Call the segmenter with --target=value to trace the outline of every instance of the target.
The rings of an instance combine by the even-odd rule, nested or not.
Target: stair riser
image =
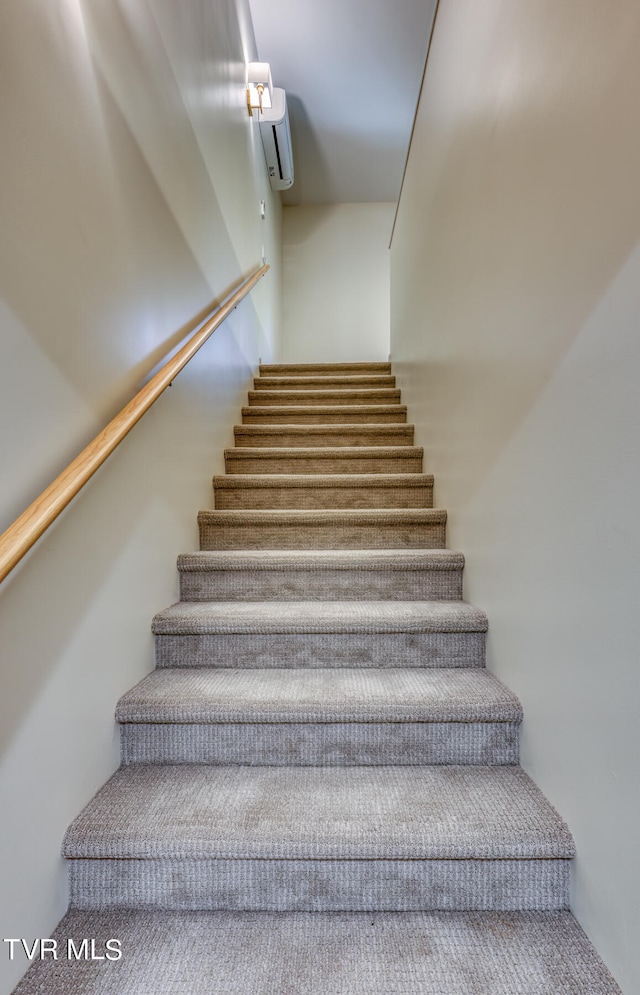
[[[286,487],[270,486],[265,480],[265,486],[244,488],[239,479],[237,488],[232,486],[226,477],[223,486],[214,486],[214,502],[216,510],[309,510],[361,508],[366,509],[433,508],[433,486],[422,484],[379,488],[369,485],[361,487],[315,487],[302,485],[298,488],[287,485]]]
[[[332,525],[272,525],[268,523],[252,525],[212,524],[200,520],[200,550],[303,549],[400,549],[416,548],[425,549],[446,548],[446,526],[440,523],[359,525],[336,523]]]
[[[338,425],[334,430],[316,430],[314,425],[297,432],[288,431],[284,427],[280,430],[266,430],[260,426],[240,428],[235,430],[235,446],[243,448],[263,447],[267,448],[333,446],[414,446],[414,426],[398,425],[381,429],[378,425],[370,429],[363,425],[360,430],[347,433]]]
[[[302,454],[280,455],[266,449],[259,455],[249,455],[241,449],[225,451],[225,469],[227,474],[312,474],[339,473],[343,474],[356,473],[422,473],[422,455],[415,455],[410,451],[405,455],[366,455],[350,454],[336,455],[322,454],[307,456]]]
[[[569,860],[531,860],[190,860],[70,859],[70,907],[82,909],[137,908],[173,910],[338,911],[486,910],[503,911],[527,910],[546,911],[569,908]]]
[[[396,377],[389,374],[347,374],[301,375],[282,375],[271,375],[254,378],[254,389],[259,390],[354,389],[388,389],[396,387]]]
[[[121,726],[121,763],[199,763],[219,765],[288,766],[420,765],[432,764],[510,765],[519,763],[519,726],[514,723],[424,723],[261,723],[195,724],[128,723]]]
[[[439,571],[331,570],[275,570],[255,570],[183,571],[180,575],[180,596],[182,601],[257,601],[425,601],[429,600],[452,601],[462,599],[462,570]]]
[[[336,405],[332,407],[322,407],[318,410],[315,406],[300,406],[282,409],[278,408],[242,407],[242,423],[246,425],[303,424],[341,424],[368,423],[379,424],[384,423],[403,424],[407,422],[407,408],[401,405],[376,406],[372,407],[366,405],[346,406]]]
[[[401,392],[398,388],[378,388],[366,389],[358,390],[345,389],[325,390],[287,390],[269,391],[265,390],[249,391],[248,397],[249,405],[268,406],[333,405],[377,405],[400,404]]]
[[[260,375],[268,376],[323,375],[362,375],[371,373],[381,375],[391,375],[391,362],[381,362],[379,363],[358,363],[300,364],[262,364],[259,368]]]
[[[425,667],[432,668],[485,667],[485,632],[429,632],[425,633],[401,633],[329,634],[325,633],[275,634],[180,634],[155,636],[157,667],[245,667],[249,668],[342,667]]]

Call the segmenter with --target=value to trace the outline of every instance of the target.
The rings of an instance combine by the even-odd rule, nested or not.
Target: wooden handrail
[[[252,273],[240,287],[189,340],[108,424],[92,441],[14,522],[0,537],[0,583],[5,578],[37,540],[77,494],[150,407],[212,334],[269,269],[269,265],[264,265]]]

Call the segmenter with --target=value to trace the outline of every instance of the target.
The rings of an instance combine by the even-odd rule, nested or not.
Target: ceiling
[[[293,143],[295,184],[283,194],[283,204],[310,204],[397,201],[428,43],[436,0],[250,0],[259,59],[270,63],[274,85],[286,89]]]

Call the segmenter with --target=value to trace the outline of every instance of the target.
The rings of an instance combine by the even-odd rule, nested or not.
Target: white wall
[[[107,5],[96,0],[25,0],[0,6],[0,61],[3,98],[0,104],[2,229],[0,235],[0,530],[5,527],[128,400],[162,358],[261,260],[263,244],[273,268],[254,293],[237,309],[0,589],[1,674],[0,730],[0,937],[46,937],[66,908],[66,872],[58,853],[65,828],[118,764],[118,750],[113,715],[117,698],[153,667],[150,617],[177,598],[176,554],[197,547],[197,508],[211,505],[211,474],[222,469],[222,454],[258,357],[278,357],[280,200],[269,192],[259,137],[245,111],[243,86],[245,58],[255,57],[253,37],[245,0],[182,0],[121,0]],[[26,959],[10,964],[5,944],[0,954],[0,992],[8,992],[26,968]],[[260,221],[259,199],[267,200],[267,223]]]
[[[331,362],[386,361],[389,353],[389,245],[394,205],[386,203],[355,203],[288,207],[283,208],[283,360],[287,362]]]
[[[392,248],[392,356],[431,471],[436,474],[436,501],[449,509],[449,544],[466,553],[465,594],[490,614],[489,665],[521,696],[524,706],[523,763],[568,822],[577,842],[573,909],[627,995],[640,991],[640,864],[638,857],[640,724],[639,518],[640,310],[640,131],[636,112],[640,95],[640,10],[634,0],[604,6],[597,0],[541,0],[533,5],[500,0],[446,0],[440,6]]]

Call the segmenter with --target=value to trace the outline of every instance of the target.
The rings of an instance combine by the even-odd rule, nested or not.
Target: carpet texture
[[[329,373],[325,372],[315,374],[262,375],[254,379],[254,388],[271,390],[290,389],[317,389],[385,387],[396,387],[395,376],[387,374],[363,373],[354,374],[338,373]]]
[[[517,763],[521,707],[514,695],[492,675],[482,670],[320,670],[218,670],[203,669],[157,670],[119,700],[115,716],[121,725],[123,763],[219,763],[251,765],[479,764],[483,765]]]
[[[313,445],[314,440],[310,439],[307,447],[285,447],[279,448],[257,447],[239,447],[225,450],[225,469],[227,473],[282,473],[286,474],[297,473],[422,473],[423,448],[410,445],[382,445],[378,446],[356,445],[331,446]]]
[[[331,549],[336,547],[357,549],[384,548],[441,548],[445,545],[446,513],[440,509],[349,509],[327,510],[201,511],[198,516],[201,549]]]
[[[400,390],[395,388],[346,388],[306,389],[253,390],[248,392],[249,403],[265,406],[334,404],[353,405],[363,404],[372,405],[399,403],[400,399]]]
[[[37,962],[16,991],[21,995],[213,995],[299,995],[619,995],[619,989],[568,911],[574,842],[562,819],[519,765],[520,704],[514,694],[484,669],[487,616],[462,600],[463,556],[446,549],[446,511],[433,507],[433,486],[388,363],[261,366],[214,489],[214,509],[199,512],[200,551],[179,557],[180,601],[154,616],[156,670],[118,701],[122,765],[71,824],[62,845],[69,867],[71,908],[55,936],[122,941],[122,960]]]
[[[408,632],[313,633],[192,633],[186,628],[180,632],[155,636],[156,667],[291,667],[367,667],[398,668],[415,667],[444,668],[485,666],[485,635],[484,631]]]
[[[318,600],[322,601],[373,600],[395,601],[458,600],[462,597],[463,555],[446,550],[358,550],[320,551],[316,550],[272,551],[205,551],[178,557],[181,601],[285,601]]]
[[[174,857],[195,860],[200,858],[354,860],[449,860],[570,859],[574,854],[573,842],[565,824],[520,767],[427,767],[261,768],[161,765],[120,767],[64,834],[63,853],[68,857],[153,859]]]
[[[565,824],[520,767],[427,767],[261,768],[161,765],[120,767],[64,834],[63,852],[66,857],[119,858],[198,858],[354,860],[447,860],[570,859],[574,854],[573,842]]]
[[[351,446],[412,446],[414,438],[414,426],[405,424],[377,424],[331,425],[316,424],[312,425],[251,426],[243,425],[234,426],[235,445],[242,447],[268,447]]]
[[[259,374],[268,376],[272,375],[289,376],[322,374],[324,376],[334,374],[348,375],[367,374],[371,373],[389,375],[391,374],[391,362],[360,362],[358,363],[282,364],[261,364],[259,368]]]
[[[374,422],[403,423],[407,421],[407,407],[399,404],[357,404],[333,404],[325,405],[318,403],[302,405],[290,405],[282,404],[265,407],[255,404],[241,408],[241,412],[243,424],[297,424],[333,423],[338,424],[359,422],[364,423]]]
[[[300,510],[335,509],[433,508],[433,476],[424,474],[271,474],[267,475],[235,474],[213,477],[215,510],[283,509]]]
[[[164,722],[157,713],[153,722],[124,722],[121,726],[121,755],[123,764],[158,763],[205,763],[223,765],[311,766],[476,764],[480,765],[517,764],[519,755],[519,722],[434,721],[404,722],[307,721],[267,722],[245,719],[240,722]]]
[[[466,860],[374,859],[234,859],[132,858],[70,860],[70,902],[73,907],[90,909],[135,908],[187,910],[316,911],[414,911],[423,910],[473,911],[558,910],[569,906],[569,859]]]
[[[163,611],[154,618],[152,627],[155,637],[158,666],[266,666],[270,667],[329,666],[442,667],[484,666],[487,619],[483,613],[462,602],[333,601],[283,602],[262,603],[182,602]]]
[[[377,602],[351,601],[346,603],[309,601],[305,602],[285,602],[278,604],[250,604],[200,603],[180,602],[157,614],[152,622],[152,631],[157,634],[194,633],[256,633],[266,635],[292,633],[305,634],[322,633],[341,634],[364,633],[368,634],[442,632],[487,632],[488,622],[485,613],[463,602]]]
[[[620,991],[570,913],[339,913],[335,914],[281,913],[132,912],[127,910],[105,913],[70,912],[53,935],[64,946],[69,938],[96,937],[99,950],[111,936],[122,938],[122,957],[118,962],[65,961],[37,963],[15,995],[200,995],[416,995],[602,995],[618,995]]]
[[[482,670],[310,670],[184,670],[157,670],[119,700],[116,711],[117,722],[236,722],[251,721],[274,722],[468,722],[515,722],[522,718],[520,702],[494,675]]]

